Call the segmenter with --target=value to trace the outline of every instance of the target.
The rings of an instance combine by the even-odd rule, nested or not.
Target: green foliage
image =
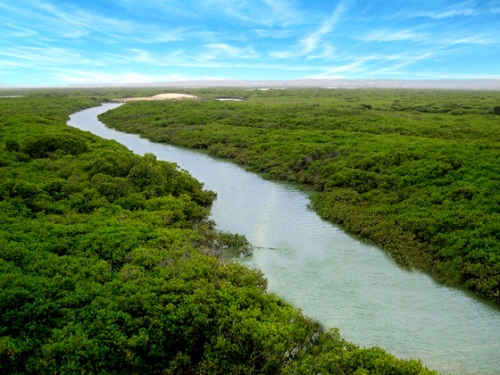
[[[321,366],[331,366],[330,357],[342,354],[346,350],[329,344],[319,349],[318,343],[328,342],[331,334],[274,295],[266,292],[266,280],[260,272],[230,261],[227,255],[248,254],[252,248],[243,236],[217,231],[208,219],[208,207],[214,198],[214,193],[202,190],[202,185],[173,164],[159,161],[152,155],[136,156],[115,142],[106,141],[64,126],[66,115],[87,106],[95,100],[68,91],[57,93],[36,93],[6,104],[0,100],[0,113],[4,117],[0,135],[0,154],[2,179],[0,183],[0,374],[281,374],[310,366],[312,356],[322,356]],[[376,374],[389,367],[407,375],[407,364],[378,349],[361,349],[346,343],[351,354],[340,363],[350,370]],[[7,146],[8,139],[18,139],[23,148]],[[431,373],[418,363],[410,362],[422,374]],[[469,196],[466,187],[457,196]]]
[[[500,134],[498,121],[490,109],[497,107],[500,93],[485,91],[363,90],[289,89],[284,90],[252,91],[233,89],[198,89],[189,93],[202,96],[205,100],[176,102],[139,102],[129,103],[100,116],[106,124],[123,131],[138,133],[151,140],[204,149],[213,155],[229,158],[269,177],[308,185],[320,193],[313,197],[311,205],[321,216],[343,226],[348,231],[383,247],[403,266],[424,270],[446,284],[463,285],[494,302],[500,302],[500,265],[498,236],[494,234],[500,224],[498,216],[500,212],[498,183],[500,150]],[[221,102],[209,99],[220,96],[245,98],[243,102]]]
[[[20,146],[18,142],[14,140],[8,140],[5,142],[6,148],[6,150],[12,152],[16,152],[20,151]]]
[[[336,374],[340,375],[363,374],[375,374],[386,375],[395,374],[418,375],[425,373],[432,373],[424,371],[420,362],[416,360],[399,360],[392,356],[386,355],[382,349],[378,348],[359,348],[341,338],[337,330],[334,330],[320,334],[313,335],[309,343],[296,352],[295,360],[290,362],[285,368],[284,373],[291,374]]]
[[[67,154],[76,155],[89,151],[85,143],[84,139],[82,139],[73,135],[65,134],[49,134],[28,139],[22,151],[26,153],[33,158],[45,158],[52,154],[57,152],[59,156]]]

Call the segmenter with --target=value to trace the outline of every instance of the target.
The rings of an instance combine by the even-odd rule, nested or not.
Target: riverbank
[[[289,90],[249,91],[226,90],[232,96],[245,98],[245,102],[187,102],[174,106],[126,106],[101,117],[107,124],[123,131],[138,133],[151,140],[204,149],[213,155],[228,158],[273,178],[310,185],[320,192],[313,201],[313,207],[325,218],[344,227],[351,233],[380,245],[402,266],[419,269],[429,273],[442,283],[463,286],[497,303],[500,299],[500,281],[497,234],[500,230],[497,200],[500,192],[496,183],[496,160],[500,155],[500,140],[497,133],[492,131],[498,123],[493,111],[500,94],[495,92],[455,92],[384,90]]]

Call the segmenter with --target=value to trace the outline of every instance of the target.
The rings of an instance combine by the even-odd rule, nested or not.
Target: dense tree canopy
[[[417,360],[399,360],[377,348],[359,348],[343,340],[335,330],[325,332],[319,324],[309,319],[275,295],[266,292],[266,280],[260,272],[231,261],[226,255],[251,252],[251,247],[243,236],[217,231],[207,214],[215,193],[204,190],[200,183],[171,163],[158,161],[153,154],[136,156],[115,142],[106,141],[64,125],[68,114],[97,104],[111,94],[63,90],[59,92],[24,92],[24,98],[0,98],[0,332],[0,374],[302,374],[306,373],[365,374],[431,374]]]

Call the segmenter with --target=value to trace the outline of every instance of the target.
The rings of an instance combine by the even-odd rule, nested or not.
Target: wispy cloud
[[[334,50],[330,42],[325,42],[325,37],[332,32],[334,28],[342,19],[342,14],[346,11],[348,3],[347,1],[340,1],[337,5],[329,17],[324,20],[320,28],[313,31],[307,34],[300,39],[298,43],[289,50],[274,51],[270,53],[271,58],[285,59],[303,56],[309,56],[309,58],[314,58],[314,56],[331,57]],[[310,54],[315,53],[315,56]],[[317,53],[319,49],[321,52]]]
[[[500,34],[496,33],[500,3],[496,0],[473,0],[393,3],[381,6],[348,0],[319,0],[313,3],[302,0],[186,0],[180,4],[178,0],[107,0],[86,2],[38,0],[18,0],[9,2],[0,0],[0,61],[4,82],[11,82],[16,77],[43,77],[47,74],[61,82],[89,81],[144,81],[174,77],[210,77],[253,78],[278,76],[296,78],[313,76],[326,77],[415,76],[445,72],[480,70],[482,74],[495,76],[499,69]]]
[[[279,24],[286,27],[287,26],[299,24],[304,22],[305,15],[301,12],[297,11],[294,7],[292,2],[284,0],[264,0],[263,2],[268,6],[271,11],[272,18]]]
[[[242,60],[255,60],[259,58],[259,54],[251,48],[241,48],[222,43],[208,44],[201,46],[200,51],[196,53],[190,53],[182,50],[178,50],[165,54],[153,54],[147,51],[139,49],[131,49],[129,54],[108,54],[107,56],[118,61],[117,63],[129,62],[145,64],[153,66],[191,66],[208,67],[213,66],[219,62],[224,62],[224,66],[236,65]]]
[[[295,8],[296,1],[290,0],[201,0],[202,5],[204,10],[216,19],[224,20],[222,22],[233,23],[238,22],[250,26],[263,26],[269,28],[286,27],[303,23],[305,18],[305,14]]]
[[[468,9],[453,9],[445,11],[436,11],[418,12],[413,15],[416,17],[426,17],[431,18],[436,20],[440,20],[446,18],[450,18],[460,16],[471,16],[480,14],[474,9],[470,8]]]
[[[402,74],[401,68],[409,66],[418,62],[431,59],[435,57],[435,52],[421,52],[419,53],[408,53],[386,56],[386,60],[390,64],[384,64],[384,67],[372,70],[371,74],[378,76],[393,76]]]
[[[88,61],[79,54],[69,49],[63,48],[48,48],[26,47],[22,47],[14,49],[8,49],[0,50],[0,56],[2,56],[14,60],[22,61],[25,66],[30,66],[28,65],[36,66],[40,64],[51,65],[70,64],[74,64],[83,62],[92,63],[89,59]]]
[[[41,12],[38,17],[45,22],[45,26],[54,34],[60,36],[63,30],[62,36],[69,38],[78,38],[89,35],[92,32],[113,36],[133,33],[134,29],[133,22],[126,20],[118,19],[97,14],[94,14],[83,9],[74,7],[62,9],[54,5],[39,1],[34,2],[36,9],[36,13]],[[62,30],[61,26],[65,27]]]
[[[217,44],[208,44],[200,47],[200,51],[196,53],[192,53],[182,50],[178,50],[163,54],[153,53],[139,49],[130,49],[127,54],[107,54],[103,55],[103,59],[108,63],[113,63],[119,65],[124,65],[132,63],[137,63],[160,67],[193,67],[206,68],[252,66],[250,63],[244,63],[244,61],[251,61],[258,62],[259,54],[251,48],[239,48],[226,44],[221,43]]]
[[[500,12],[500,7],[498,3],[493,3],[484,1],[466,0],[468,1],[456,2],[458,3],[452,2],[452,4],[445,6],[434,6],[432,9],[410,8],[392,15],[389,18],[428,18],[434,20],[444,20],[454,18],[462,18],[482,16],[482,15],[497,14]]]
[[[500,43],[500,35],[476,34],[472,35],[466,30],[452,30],[441,32],[439,36],[435,32],[419,32],[409,29],[401,30],[373,30],[362,36],[356,39],[366,42],[386,43],[393,42],[404,42],[419,43],[423,45],[436,46],[467,45],[491,45]]]
[[[433,51],[427,51],[423,49],[414,49],[414,51],[391,54],[383,54],[379,53],[369,54],[347,54],[339,58],[337,63],[317,73],[308,77],[313,78],[337,78],[341,77],[350,78],[374,78],[398,76],[405,73],[401,69],[423,61],[429,61],[436,58],[439,55]]]
[[[269,29],[254,29],[253,32],[254,33],[260,38],[273,39],[285,39],[293,37],[297,37],[301,32],[300,30],[294,29],[285,29],[281,30]]]
[[[170,15],[176,18],[189,19],[195,19],[200,18],[200,5],[198,1],[184,1],[180,5],[178,0],[146,0],[148,1],[140,0],[108,0],[114,3],[115,8],[127,10],[126,11],[131,14],[138,14],[142,13],[149,14],[153,13],[157,16],[166,15]]]
[[[329,61],[337,58],[338,56],[337,50],[331,43],[327,42],[326,42],[322,44],[321,50],[318,51],[314,53],[310,53],[307,57],[307,60],[320,60]]]
[[[493,35],[477,34],[479,35],[467,35],[454,37],[450,37],[442,39],[441,42],[442,44],[451,45],[489,45],[500,44],[500,35],[497,34]]]
[[[6,31],[3,36],[6,38],[30,38],[35,37],[39,34],[31,27],[23,27],[13,24],[10,22],[5,22],[4,25],[4,30]]]
[[[366,56],[352,56],[345,58],[345,62],[336,65],[329,68],[318,74],[311,76],[311,78],[336,78],[343,74],[349,76],[360,72],[362,73],[366,71],[366,64],[371,61],[380,61],[380,56],[376,55],[370,55]]]
[[[404,29],[402,30],[370,30],[369,33],[359,38],[361,40],[364,42],[381,42],[408,41],[417,42],[428,41],[433,38],[430,34],[426,33],[418,33],[411,29]]]
[[[259,55],[256,51],[249,47],[245,48],[241,48],[222,43],[217,43],[213,44],[208,44],[204,47],[209,51],[200,57],[204,60],[210,60],[228,57],[235,59],[255,59],[259,57]]]
[[[303,38],[300,42],[300,46],[303,51],[305,55],[317,50],[323,40],[324,37],[332,31],[334,27],[341,19],[342,15],[346,9],[347,2],[341,1],[337,6],[329,18],[326,19],[321,28]]]
[[[20,19],[25,20],[21,25],[12,26],[11,36],[17,29],[21,38],[23,33],[29,32],[33,35],[43,35],[43,41],[70,39],[80,39],[87,38],[98,39],[102,42],[114,43],[122,41],[146,43],[179,41],[186,37],[187,32],[185,28],[165,28],[153,23],[140,23],[127,19],[122,19],[94,13],[83,8],[72,6],[61,7],[39,0],[31,0],[28,6],[21,4],[15,7],[9,7],[9,11],[18,14]],[[36,34],[31,29],[36,25]]]

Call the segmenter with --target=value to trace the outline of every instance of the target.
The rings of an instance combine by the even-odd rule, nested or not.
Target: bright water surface
[[[442,373],[465,374],[500,374],[500,309],[496,306],[480,300],[460,290],[439,285],[422,273],[402,270],[380,249],[354,239],[307,209],[308,195],[293,185],[268,181],[229,162],[212,158],[202,153],[151,142],[136,135],[121,133],[105,127],[95,118],[99,114],[120,104],[107,104],[73,114],[68,124],[106,138],[118,141],[137,154],[154,153],[158,159],[173,161],[218,194],[210,214],[221,230],[244,234],[256,248],[253,258],[242,260],[246,264],[260,268],[268,279],[269,289],[303,310],[305,314],[318,320],[326,327],[338,327],[343,337],[359,346],[379,346],[402,358],[420,358],[425,365]]]

